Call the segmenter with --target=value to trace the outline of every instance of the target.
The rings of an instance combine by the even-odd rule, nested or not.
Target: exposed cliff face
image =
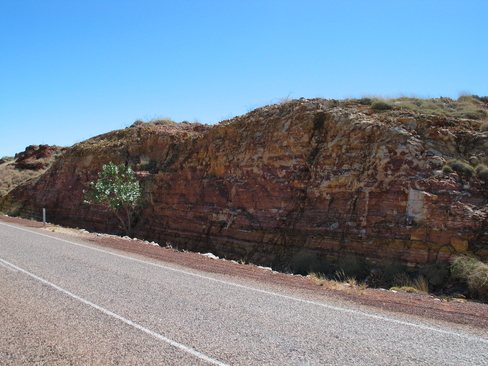
[[[329,100],[300,100],[264,107],[214,126],[179,124],[164,126],[137,126],[99,136],[73,146],[39,179],[16,189],[0,201],[0,209],[6,213],[38,216],[42,207],[48,208],[48,221],[102,231],[116,231],[117,221],[98,207],[83,204],[83,191],[107,162],[128,163],[137,171],[143,183],[147,201],[134,230],[135,236],[192,250],[213,252],[224,256],[268,264],[287,263],[299,252],[312,252],[329,261],[353,254],[378,264],[395,261],[412,265],[448,261],[451,256],[469,251],[488,259],[486,228],[488,189],[482,179],[440,171],[447,159],[458,158],[475,164],[488,162],[488,134],[479,132],[479,122],[422,115],[404,110],[397,110],[373,113],[368,106]]]

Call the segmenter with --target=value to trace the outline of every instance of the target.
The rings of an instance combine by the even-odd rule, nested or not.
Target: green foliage
[[[144,124],[146,123],[144,121],[137,119],[139,120],[137,120],[129,127],[134,127],[143,125]]]
[[[372,105],[373,101],[373,99],[372,98],[364,97],[356,101],[360,104],[365,105]]]
[[[464,162],[455,159],[447,161],[447,165],[450,167],[455,171],[459,173],[464,174],[468,176],[473,176],[475,173],[475,169],[470,165]]]
[[[175,123],[174,121],[173,121],[169,118],[162,118],[158,119],[155,119],[150,121],[149,124],[152,125],[167,125]]]
[[[374,101],[371,105],[371,108],[377,110],[388,110],[392,109],[392,105],[386,102],[381,100],[376,100],[378,101]]]
[[[487,111],[482,109],[471,110],[467,109],[458,114],[461,118],[476,119],[483,119],[487,117],[488,117],[488,113]]]
[[[124,165],[116,166],[112,161],[108,164],[103,166],[103,171],[98,173],[99,179],[95,182],[90,183],[91,191],[84,191],[85,197],[85,203],[94,204],[100,204],[110,208],[117,217],[121,223],[122,227],[128,236],[131,236],[132,228],[133,216],[136,207],[140,205],[140,199],[142,195],[142,188],[136,178],[132,169]]]
[[[351,99],[346,99],[346,101],[356,103],[358,103],[362,105],[369,105],[369,106],[375,101],[379,100],[378,98],[370,97],[363,97],[359,99],[355,98]]]
[[[480,132],[487,132],[488,130],[488,122],[483,123],[480,127]]]
[[[457,100],[457,102],[462,103],[478,104],[479,102],[479,98],[475,97],[477,96],[469,95],[461,95]]]
[[[134,122],[130,127],[135,127],[145,125],[152,126],[163,125],[167,125],[175,123],[177,123],[170,119],[172,118],[166,117],[155,117],[149,120],[150,121],[144,122],[145,121],[139,119]]]
[[[483,164],[479,164],[476,168],[476,172],[479,178],[486,182],[488,182],[488,168],[487,166]]]
[[[454,171],[450,166],[446,164],[446,166],[445,164],[442,168],[442,171],[445,173],[453,173]]]
[[[428,99],[416,98],[402,97],[389,101],[400,107],[414,111],[424,113],[440,115],[444,115],[445,103],[453,102],[449,98],[439,99]]]
[[[466,282],[473,298],[477,298],[483,301],[488,301],[488,264],[471,257],[464,256],[456,258],[451,267],[451,270],[453,277],[460,279]]]
[[[465,95],[460,97],[455,101],[450,98],[441,97],[441,98],[428,99],[404,97],[388,100],[388,102],[393,104],[396,106],[417,112],[453,117],[472,119],[483,119],[488,117],[488,112],[484,109],[483,102],[485,97],[471,96]]]
[[[443,167],[442,171],[446,173],[451,173],[455,171],[461,174],[464,174],[470,177],[476,174],[479,178],[488,183],[488,167],[483,164],[476,165],[476,169],[467,163],[461,161],[456,159],[449,160]]]

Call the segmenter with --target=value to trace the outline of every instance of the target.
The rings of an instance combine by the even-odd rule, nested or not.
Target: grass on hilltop
[[[442,116],[481,120],[488,119],[488,96],[481,97],[474,95],[464,95],[455,100],[445,97],[425,99],[416,97],[407,97],[403,96],[398,98],[368,97],[364,97],[359,99],[347,99],[350,101],[359,103],[365,105],[370,105],[372,109],[381,110],[387,110],[395,108],[402,108],[421,113],[438,115]]]

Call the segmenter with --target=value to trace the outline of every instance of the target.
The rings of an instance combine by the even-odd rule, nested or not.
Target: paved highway
[[[100,247],[77,237],[0,222],[0,365],[301,365],[488,365],[488,333],[439,321],[387,313],[379,310],[340,302],[326,296],[235,277],[201,272],[137,255]]]

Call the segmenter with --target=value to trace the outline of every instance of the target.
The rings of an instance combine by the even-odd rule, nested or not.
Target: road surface
[[[488,365],[488,332],[437,320],[386,312],[379,309],[348,303],[326,296],[233,276],[204,272],[155,259],[100,246],[80,238],[41,229],[0,222],[0,365],[301,365]]]

